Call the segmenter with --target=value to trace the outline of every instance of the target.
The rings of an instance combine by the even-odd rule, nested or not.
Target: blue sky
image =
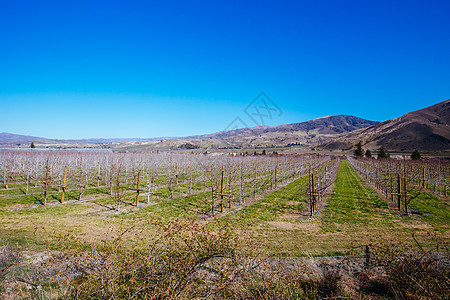
[[[255,125],[242,110],[263,90],[284,113],[267,121],[267,125],[299,122],[330,114],[349,114],[373,120],[385,120],[450,98],[450,1],[129,1],[32,1],[0,0],[0,131],[55,138],[128,137],[181,136],[222,131],[238,116],[249,126]]]

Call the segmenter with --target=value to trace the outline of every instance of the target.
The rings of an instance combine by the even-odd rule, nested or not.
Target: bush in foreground
[[[205,225],[177,221],[167,224],[153,223],[130,227],[97,243],[88,243],[72,236],[52,236],[48,242],[53,246],[64,247],[64,251],[53,251],[53,257],[42,264],[38,276],[28,276],[27,281],[33,286],[44,286],[41,291],[30,291],[30,297],[36,296],[59,299],[254,299],[341,299],[345,297],[352,299],[447,299],[450,294],[449,266],[450,260],[447,248],[441,245],[434,252],[423,250],[417,242],[418,249],[411,249],[402,244],[385,242],[372,245],[370,253],[363,254],[355,251],[342,258],[282,258],[270,256],[262,246],[254,243],[233,228],[211,228]],[[45,292],[45,286],[60,286],[59,291]],[[145,230],[138,230],[138,226],[146,226]],[[148,237],[148,232],[155,233]]]
[[[255,245],[236,235],[233,230],[224,228],[213,230],[208,229],[195,223],[174,222],[168,225],[151,224],[156,234],[146,242],[130,242],[129,236],[124,234],[102,241],[101,245],[89,245],[77,248],[58,259],[62,262],[67,263],[68,273],[76,271],[79,275],[73,279],[68,293],[70,298],[81,299],[184,299],[201,298],[224,299],[279,299],[316,298],[317,292],[313,285],[305,284],[306,273],[298,270],[289,274],[284,273],[282,268],[273,266],[270,259]]]
[[[439,245],[434,251],[430,250],[425,250],[417,243],[418,249],[411,249],[400,243],[381,243],[373,246],[373,254],[371,257],[370,266],[361,277],[362,281],[361,288],[368,290],[386,290],[396,299],[449,299],[450,295],[450,256],[447,248],[445,244]]]

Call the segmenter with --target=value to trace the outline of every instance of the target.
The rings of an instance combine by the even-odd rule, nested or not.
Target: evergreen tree
[[[419,151],[416,148],[411,155],[411,159],[414,160],[419,160],[421,159],[421,155]]]
[[[368,148],[365,153],[365,155],[367,158],[371,158],[372,156],[371,152]]]
[[[36,148],[34,142],[32,142],[30,146],[30,148]]]
[[[385,146],[382,146],[378,149],[377,154],[377,158],[380,159],[384,159],[389,157],[389,155],[384,147]]]
[[[354,147],[356,147],[354,151],[354,155],[356,158],[361,157],[363,157],[364,153],[364,149],[363,151],[361,141]]]

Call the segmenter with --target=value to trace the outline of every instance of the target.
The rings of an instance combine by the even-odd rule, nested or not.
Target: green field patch
[[[363,185],[363,181],[354,171],[349,163],[343,160],[340,165],[338,174],[335,183],[335,188],[329,197],[327,205],[323,212],[322,223],[322,230],[325,232],[333,232],[343,230],[336,224],[344,224],[355,226],[363,226],[372,227],[376,226],[389,227],[393,225],[391,221],[392,217],[388,209],[388,204],[379,197],[376,192]],[[352,230],[351,226],[347,230]]]
[[[281,188],[267,195],[259,201],[245,207],[234,214],[226,217],[227,221],[234,222],[242,226],[254,225],[263,222],[279,220],[285,213],[299,213],[305,209],[306,192],[308,181],[307,176],[304,176]]]
[[[15,216],[38,216],[43,215],[46,217],[59,216],[63,216],[75,212],[82,212],[85,208],[81,206],[76,203],[71,203],[69,204],[53,205],[49,205],[45,206],[41,205],[37,207],[31,208],[26,208],[15,210],[10,211],[8,210],[4,210],[0,211],[0,216],[8,217]]]
[[[444,230],[443,225],[450,225],[450,206],[437,196],[427,192],[421,191],[418,197],[411,200],[410,207],[410,214],[413,210],[417,210],[421,215],[414,214],[414,217],[422,219],[425,221],[430,223],[434,226],[440,231]],[[410,192],[414,195],[418,192],[417,191]]]
[[[144,208],[137,213],[138,216],[144,213],[149,213],[158,219],[167,219],[180,218],[193,220],[197,219],[198,215],[204,214],[208,214],[211,210],[211,195],[209,191],[204,193],[199,193],[188,196],[172,199],[163,200],[156,204]]]

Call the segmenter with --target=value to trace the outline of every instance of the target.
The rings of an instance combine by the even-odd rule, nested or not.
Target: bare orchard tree
[[[45,173],[44,182],[43,200],[43,205],[46,205],[47,203],[47,197],[49,181],[50,177],[49,176],[50,171],[50,167],[48,159],[46,161],[44,173]]]
[[[121,163],[119,162],[116,166],[116,174],[115,181],[116,179],[115,188],[115,192],[116,206],[116,210],[119,211],[120,209],[120,204],[122,201],[121,182],[121,171],[123,167]]]

